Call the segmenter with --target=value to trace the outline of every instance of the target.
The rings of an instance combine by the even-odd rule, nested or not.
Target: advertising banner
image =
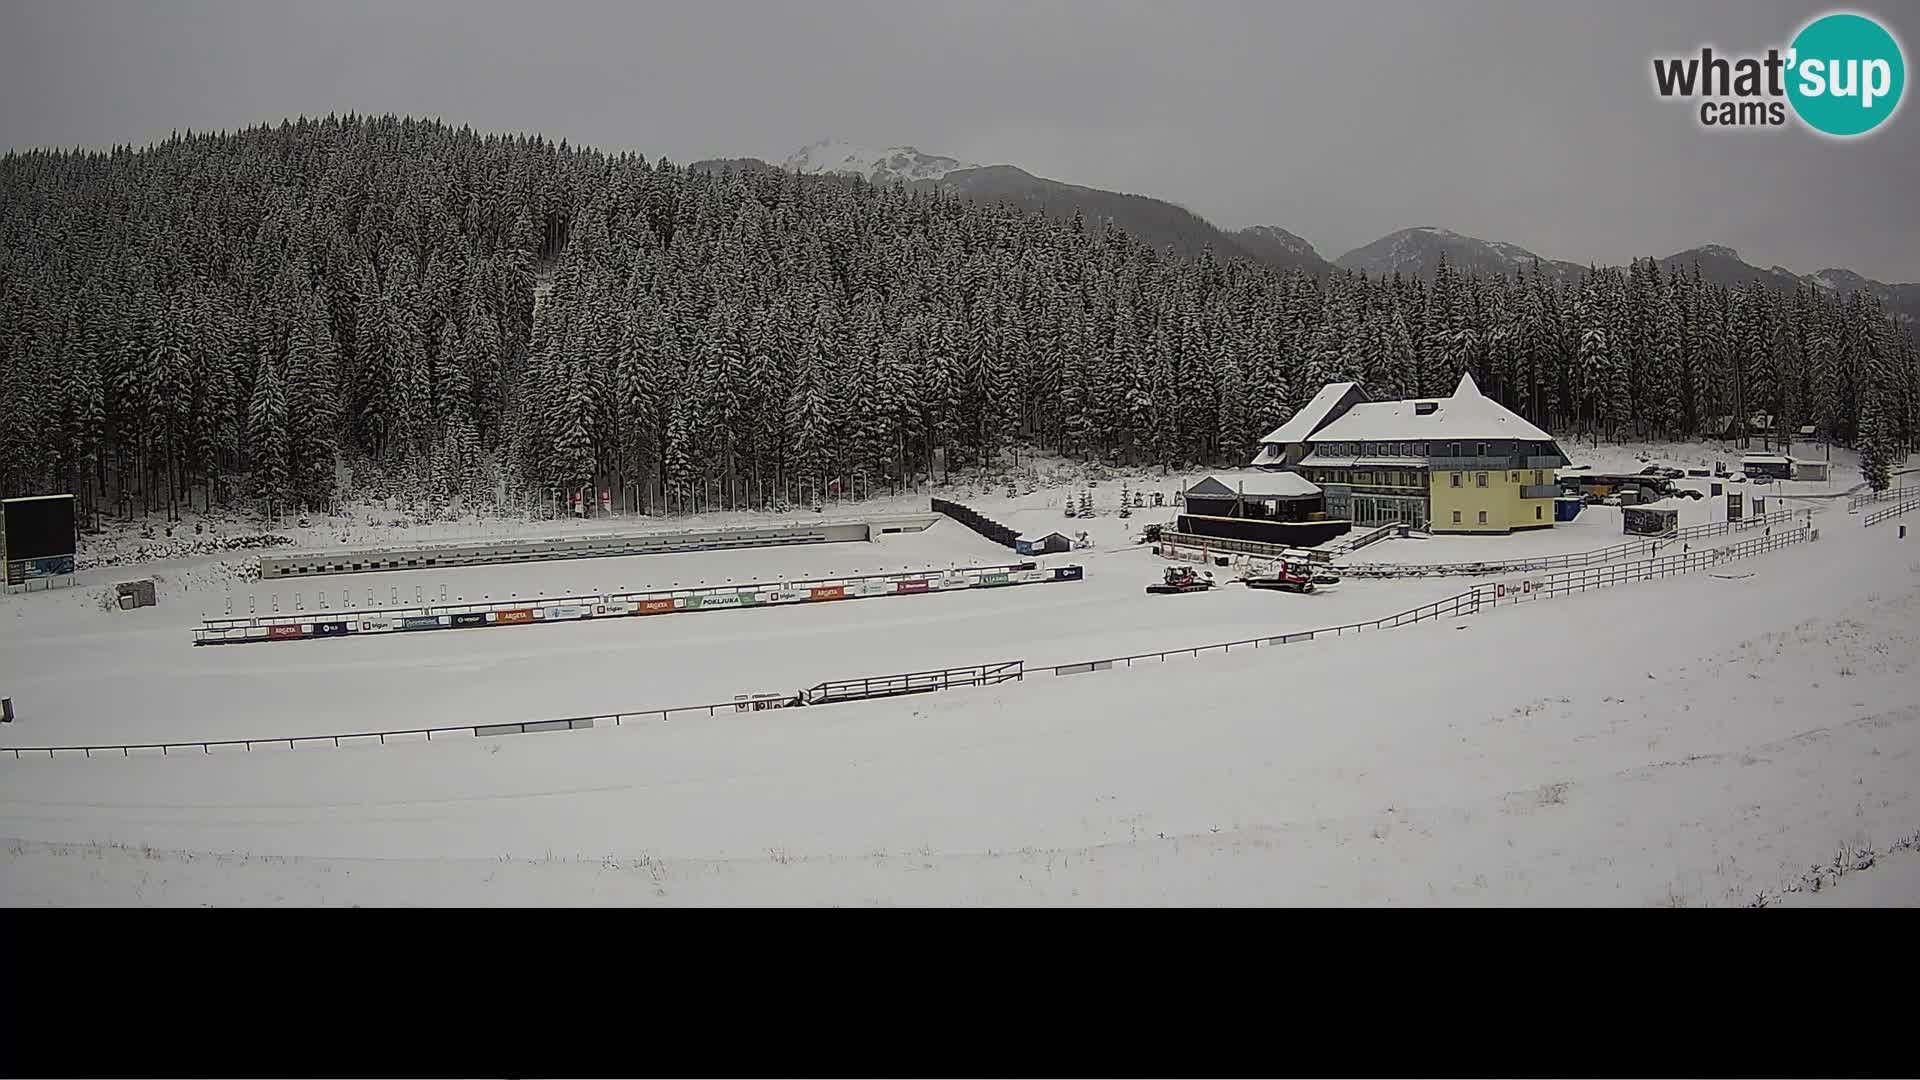
[[[822,600],[837,600],[845,597],[846,591],[844,586],[815,587],[809,591],[809,599],[817,601]]]
[[[285,640],[298,639],[304,636],[300,626],[289,624],[284,625],[275,625],[267,627],[267,639],[272,640]]]
[[[406,630],[434,629],[442,625],[438,617],[432,616],[408,616],[400,619],[398,625],[399,629]],[[461,616],[457,615],[452,617],[455,625],[465,625],[459,622]],[[484,621],[483,616],[480,621]]]
[[[923,579],[898,581],[894,583],[895,592],[903,594],[910,593],[923,593],[929,591],[930,586],[928,581]]]
[[[487,624],[486,612],[472,612],[470,613],[456,613],[451,616],[451,625],[458,627],[482,626]]]
[[[1528,577],[1495,583],[1495,597],[1497,602],[1520,602],[1534,599],[1536,594],[1534,583]]]
[[[643,615],[673,612],[675,604],[673,598],[663,598],[661,599],[647,599],[636,601],[635,606],[635,613]]]
[[[360,632],[382,632],[392,630],[394,625],[392,619],[382,616],[374,616],[360,620]]]
[[[547,620],[567,620],[583,618],[588,615],[591,609],[583,605],[556,605],[545,608],[544,615]]]
[[[315,636],[340,636],[349,633],[349,626],[346,622],[336,621],[315,623],[313,628]]]
[[[496,624],[508,624],[531,623],[534,617],[532,608],[525,609],[510,609],[497,612],[494,620]]]

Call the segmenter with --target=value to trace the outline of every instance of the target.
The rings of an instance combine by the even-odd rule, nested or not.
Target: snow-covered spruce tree
[[[17,153],[0,160],[0,474],[7,491],[85,488],[105,505],[134,512],[214,499],[221,478],[253,467],[252,407],[261,355],[272,357],[289,417],[282,480],[297,502],[331,486],[335,460],[451,475],[493,457],[518,465],[511,482],[524,493],[578,468],[582,433],[594,484],[619,487],[625,504],[659,506],[674,410],[684,492],[728,504],[759,502],[792,479],[799,369],[811,369],[820,483],[855,466],[892,476],[981,462],[1022,443],[1132,461],[1229,460],[1234,430],[1264,435],[1330,380],[1358,377],[1375,396],[1444,395],[1465,369],[1494,397],[1549,428],[1695,436],[1757,411],[1813,423],[1839,444],[1857,446],[1872,393],[1897,447],[1920,436],[1920,394],[1910,331],[1879,306],[1821,289],[1781,296],[1760,285],[1719,286],[1691,266],[1664,273],[1647,260],[1592,276],[1598,303],[1539,267],[1463,276],[1450,262],[1433,279],[1280,273],[1242,261],[1155,251],[1109,221],[1093,227],[940,194],[773,173],[718,172],[391,117],[344,116],[171,141],[142,151]],[[1596,328],[1609,344],[1604,392],[1584,396],[1582,351]],[[321,360],[301,363],[298,327]],[[704,338],[718,306],[724,335]],[[880,404],[857,413],[854,391]],[[822,308],[831,332],[812,333]]]

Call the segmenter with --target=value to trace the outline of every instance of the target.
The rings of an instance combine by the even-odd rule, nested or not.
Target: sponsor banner
[[[545,619],[550,620],[562,620],[577,619],[585,617],[589,614],[591,609],[584,605],[554,605],[545,609]]]
[[[9,561],[6,565],[7,585],[20,585],[35,579],[72,575],[74,571],[74,561],[72,555]]]
[[[671,597],[661,599],[643,599],[635,602],[635,613],[643,615],[672,612],[676,603]]]
[[[1015,574],[1013,578],[1016,583],[1033,583],[1051,580],[1053,576],[1050,571],[1040,570],[1024,570]]]
[[[1005,585],[1009,583],[1009,575],[1005,572],[984,574],[978,579],[978,585],[982,587]]]
[[[494,620],[496,624],[505,624],[528,623],[533,622],[534,614],[531,608],[525,609],[509,609],[496,612]]]
[[[1517,602],[1534,599],[1536,595],[1536,586],[1531,580],[1523,578],[1494,584],[1496,601]]]
[[[866,581],[859,584],[859,595],[868,597],[886,595],[890,595],[894,593],[893,583],[884,581]]]
[[[302,638],[304,635],[300,626],[288,624],[289,625],[272,625],[267,628],[267,639],[272,640],[286,640]]]
[[[899,593],[921,593],[929,591],[930,584],[927,580],[912,580],[898,581],[894,583],[894,592]]]
[[[942,589],[965,589],[970,587],[970,581],[964,576],[955,574],[944,577],[939,580],[938,587]]]
[[[361,620],[359,629],[363,632],[380,632],[392,630],[394,625],[392,618],[382,617],[369,617]]]
[[[1072,566],[1057,567],[1052,570],[1053,578],[1058,581],[1069,580],[1081,580],[1083,575],[1083,568],[1076,565]]]
[[[803,600],[808,598],[808,594],[792,590],[783,589],[770,594],[770,603],[785,603]]]
[[[451,625],[458,627],[478,626],[485,625],[487,621],[485,612],[474,612],[472,613],[456,613],[451,616]]]
[[[817,601],[822,600],[837,600],[845,597],[846,591],[844,586],[813,587],[809,592],[809,599]]]
[[[315,636],[340,636],[349,633],[349,626],[346,622],[338,621],[314,623],[313,629]]]
[[[694,602],[690,607],[696,605],[702,608],[718,608],[739,606],[741,594],[729,593],[717,593],[687,598]]]
[[[759,594],[751,593],[739,593],[736,596],[738,606],[754,606],[764,602]]]
[[[439,618],[435,616],[410,616],[401,618],[398,622],[398,629],[405,630],[435,629],[442,625]],[[453,619],[455,625],[466,625],[459,621],[463,616],[455,615]]]

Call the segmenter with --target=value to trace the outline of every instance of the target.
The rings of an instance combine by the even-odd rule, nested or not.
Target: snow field
[[[1051,555],[1040,563],[1079,562],[1088,568],[1084,581],[810,605],[516,627],[196,648],[179,620],[120,620],[161,610],[90,614],[89,632],[12,637],[0,673],[26,720],[0,731],[0,745],[71,745],[320,735],[351,731],[509,722],[730,701],[735,694],[790,692],[823,680],[1017,659],[1043,666],[1223,642],[1371,619],[1458,593],[1459,581],[1354,582],[1309,596],[1255,592],[1231,585],[1203,594],[1150,598],[1143,590],[1165,564],[1136,548]],[[710,578],[734,569],[740,578],[780,577],[766,568],[835,572],[928,561],[929,552],[968,563],[1009,561],[1009,553],[948,521],[925,533],[888,536],[884,543],[637,557],[451,571],[462,581],[495,569],[521,593],[550,595],[590,582],[576,575],[590,561],[693,566]],[[97,657],[83,695],[71,689],[73,664]],[[653,582],[698,580],[692,573]]]
[[[1833,529],[1818,544],[1753,559],[1737,581],[1700,574],[1364,636],[916,698],[579,732],[298,754],[0,763],[0,835],[9,836],[0,899],[10,903],[182,903],[1125,904],[1198,903],[1719,905],[1744,903],[1847,845],[1883,848],[1920,818],[1911,767],[1920,742],[1920,553],[1883,530]]]

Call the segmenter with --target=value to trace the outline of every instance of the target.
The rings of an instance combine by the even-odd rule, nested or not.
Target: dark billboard
[[[25,579],[71,574],[77,545],[75,501],[71,494],[0,500],[0,548],[4,548],[6,579],[8,585],[21,584]]]

